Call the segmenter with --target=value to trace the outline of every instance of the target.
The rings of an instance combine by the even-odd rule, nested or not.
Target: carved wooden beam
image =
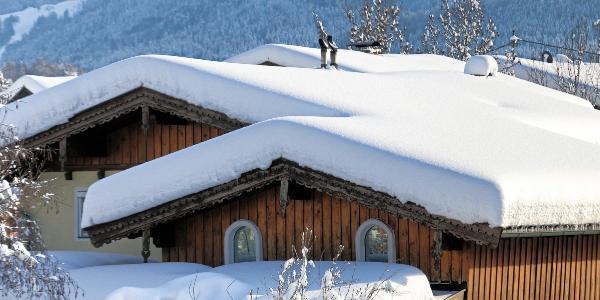
[[[288,203],[289,187],[289,180],[287,177],[283,177],[280,182],[280,189],[279,191],[280,193],[279,197],[280,213],[282,217],[285,217],[287,207]]]
[[[60,171],[65,171],[65,166],[67,158],[67,139],[66,137],[62,139],[61,139],[59,143],[59,157],[60,167]]]
[[[143,150],[141,154],[142,161],[147,161],[147,153],[148,143],[147,145],[148,137],[148,133],[150,126],[150,109],[147,105],[143,105],[145,106],[142,106],[142,126],[143,134],[141,143],[143,148]]]
[[[148,263],[148,259],[151,253],[149,246],[150,244],[150,231],[151,230],[147,229],[143,231],[142,236],[142,249],[141,253],[143,258],[144,263]]]

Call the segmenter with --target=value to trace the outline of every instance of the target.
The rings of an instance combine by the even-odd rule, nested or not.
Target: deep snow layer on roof
[[[339,49],[337,61],[338,65],[341,70],[357,72],[374,73],[378,73],[413,70],[443,70],[462,71],[463,67],[463,63],[459,61],[443,56],[425,54],[417,55],[400,55],[396,54],[376,55],[343,49]],[[249,64],[260,64],[268,61],[286,67],[311,68],[320,68],[320,49],[289,45],[277,44],[269,44],[260,46],[227,59],[225,62]]]
[[[600,223],[600,186],[596,183],[600,172],[600,114],[581,99],[508,76],[476,77],[452,70],[422,71],[409,70],[380,74],[293,68],[273,68],[163,56],[142,56],[119,62],[83,75],[54,88],[33,95],[5,119],[19,128],[22,137],[26,137],[66,121],[74,114],[140,86],[149,88],[255,124],[103,179],[89,188],[83,214],[83,227],[115,220],[195,192],[233,180],[246,171],[268,167],[272,160],[283,157],[303,165],[392,195],[403,201],[412,201],[423,206],[430,212],[467,223],[486,222],[493,226],[503,226]]]
[[[75,76],[68,76],[52,77],[32,75],[24,75],[15,81],[8,90],[12,92],[17,92],[23,88],[27,88],[30,92],[34,94],[51,87],[58,85],[75,78]]]

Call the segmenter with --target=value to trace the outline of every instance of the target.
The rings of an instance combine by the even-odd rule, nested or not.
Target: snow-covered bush
[[[3,73],[1,71],[0,74],[0,105],[5,104],[9,101],[8,100],[13,96],[7,91],[10,86],[13,82],[9,79],[5,78]]]
[[[314,238],[312,231],[308,229],[301,234],[301,248],[299,252],[294,250],[295,255],[283,263],[280,272],[277,276],[277,287],[269,289],[268,295],[261,297],[249,297],[256,299],[289,300],[309,300],[313,299],[330,300],[365,300],[376,299],[380,294],[393,295],[396,293],[395,289],[389,278],[385,278],[389,270],[383,270],[380,280],[376,282],[360,285],[356,285],[353,279],[346,281],[342,280],[342,272],[344,267],[352,266],[349,264],[339,264],[338,260],[342,253],[344,247],[340,245],[330,267],[325,270],[320,280],[320,290],[318,294],[308,292],[310,283],[309,280],[311,272],[315,271],[316,266],[310,256],[312,245],[310,241]]]
[[[53,195],[45,191],[46,182],[37,179],[48,153],[41,149],[29,149],[22,146],[14,135],[14,129],[9,126],[0,124],[0,296],[16,298],[66,299],[70,296],[77,296],[79,289],[66,272],[59,267],[59,262],[44,252],[41,234],[36,222],[26,213],[29,208],[39,205],[51,205]]]

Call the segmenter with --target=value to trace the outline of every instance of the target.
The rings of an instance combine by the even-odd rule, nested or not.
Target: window
[[[262,261],[262,240],[261,235],[256,225],[250,221],[246,220],[239,220],[230,225],[226,231],[224,237],[224,252],[225,264],[254,261]]]
[[[356,235],[356,256],[358,261],[381,262],[385,262],[394,263],[396,260],[395,245],[395,238],[393,233],[387,225],[380,221],[375,219],[369,219],[362,224],[358,229]]]
[[[75,201],[74,209],[75,207],[74,217],[74,221],[75,239],[87,239],[88,237],[87,233],[81,229],[81,222],[83,210],[83,206],[87,190],[88,189],[82,188],[76,188],[75,191]]]

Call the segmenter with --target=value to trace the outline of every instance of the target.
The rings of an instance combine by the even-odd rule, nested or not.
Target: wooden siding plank
[[[356,236],[357,230],[360,225],[360,220],[359,213],[360,209],[359,206],[358,201],[354,200],[350,202],[351,217],[350,215],[351,223],[351,235],[350,244],[351,258],[352,260],[356,260],[356,252],[357,248],[356,241]]]
[[[490,249],[490,247],[485,247],[491,250],[488,252],[490,264],[489,265],[490,272],[489,283],[490,288],[489,293],[489,299],[493,299],[496,295],[496,289],[500,289],[501,288],[496,286],[497,280],[496,276],[497,274],[497,270],[499,269],[498,260],[498,249]]]
[[[201,142],[202,140],[202,127],[200,123],[194,123],[193,126],[193,140],[194,144],[197,144]]]
[[[408,222],[409,236],[409,264],[416,267],[420,267],[419,260],[419,228],[418,224],[414,222],[409,220]]]
[[[475,255],[474,251],[475,245],[472,243],[465,243],[463,248],[465,253],[468,253],[468,255],[464,256],[462,260],[466,262],[468,272],[467,289],[467,299],[475,299],[475,283],[476,285],[475,278]]]
[[[295,239],[295,235],[294,228],[295,228],[294,221],[294,213],[295,209],[294,208],[296,201],[290,199],[286,208],[286,213],[285,217],[286,221],[286,246],[285,244],[286,250],[286,258],[293,258],[293,247]]]
[[[211,209],[205,213],[204,226],[204,263],[209,266],[214,266],[213,257],[213,248],[212,243],[213,245],[212,233],[213,235],[212,228],[212,223],[215,221],[211,213]]]
[[[351,233],[351,214],[350,201],[347,199],[341,199],[341,245],[344,246],[341,259],[346,260],[351,260],[351,242],[350,242],[352,238]],[[337,254],[337,248],[336,251]]]
[[[422,224],[418,224],[419,236],[419,268],[425,272],[425,273],[429,273],[430,267],[430,257],[431,255],[430,240],[429,236],[430,232],[428,227]]]
[[[482,253],[480,245],[475,245],[474,273],[473,296],[477,299],[484,299],[484,291],[481,287],[484,281],[484,271],[481,266],[482,257],[481,259]]]
[[[300,251],[302,233],[306,231],[305,230],[303,223],[303,204],[304,204],[302,200],[294,200],[295,203],[294,208],[294,222],[295,228],[294,226],[295,241],[294,246],[297,251]]]
[[[222,203],[219,207],[215,208],[220,211],[220,221],[219,221],[221,226],[220,229],[222,233],[224,233],[232,222],[230,217],[231,213],[230,208],[231,210],[232,203],[238,202],[234,200],[232,201]],[[223,260],[225,254],[224,249],[220,252],[215,252],[216,255],[221,254],[220,256],[223,256]],[[219,241],[213,241],[222,245],[221,247],[225,246],[221,243],[224,243],[224,239],[223,239]]]
[[[341,230],[342,226],[341,221],[341,200],[336,197],[331,197],[332,203],[331,207],[332,213],[332,224],[331,222],[332,230],[332,244],[328,246],[331,250],[331,255],[334,256],[337,254],[337,249],[342,243],[342,234]],[[331,259],[330,257],[326,259]]]
[[[506,240],[501,238],[498,248],[498,266],[497,282],[496,299],[505,299],[506,297],[507,272],[508,271],[507,267],[508,263],[508,250],[506,246]]]
[[[204,263],[204,227],[203,223],[204,213],[202,213],[195,216],[195,240],[196,238],[195,247],[196,245],[195,254],[195,262],[198,263]]]
[[[397,247],[398,257],[399,263],[406,264],[410,264],[409,253],[409,229],[408,220],[401,217],[398,221],[398,230]]]
[[[436,274],[432,275],[431,281],[439,281],[446,282],[451,281],[452,273],[451,265],[452,255],[452,251],[447,250],[443,250],[441,255],[440,268],[440,272],[439,276],[436,276]]]
[[[313,239],[314,235],[313,226],[313,200],[315,192],[313,190],[311,193],[310,199],[303,200],[303,228],[307,231],[307,235],[309,232],[313,233],[309,236],[306,236],[307,242],[311,247],[309,255],[312,257],[316,257],[314,255]]]
[[[451,256],[450,269],[450,281],[456,283],[461,282],[461,270],[462,264],[461,251],[457,250],[452,250],[450,256]]]
[[[274,204],[275,212],[274,212],[276,220],[276,234],[275,232],[276,240],[276,256],[277,260],[283,260],[287,259],[286,254],[286,227],[285,220],[284,216],[280,212],[280,188],[278,187],[274,189],[273,198],[274,196]],[[240,204],[240,212],[242,211],[242,207]]]
[[[267,238],[267,260],[275,260],[277,255],[276,250],[277,249],[276,238],[277,233],[276,231],[277,227],[276,222],[277,222],[276,218],[277,204],[275,196],[274,189],[272,188],[265,191],[265,195],[267,211],[266,219],[267,223]]]
[[[331,259],[331,248],[333,243],[332,238],[332,227],[331,229],[332,221],[332,204],[331,197],[323,192],[322,195],[322,212],[323,220],[322,224],[323,228],[322,230],[323,244],[323,248],[322,252],[323,260],[327,260]]]
[[[222,226],[220,221],[221,217],[221,210],[217,209],[212,210],[214,214],[213,229],[213,262],[215,266],[222,265],[223,263],[223,247],[222,230]]]
[[[194,124],[192,123],[187,123],[189,124],[185,125],[185,147],[193,146],[194,142],[193,130]]]
[[[314,202],[313,205],[314,222],[313,223],[314,239],[315,259],[319,260],[323,260],[323,222],[322,207],[323,209],[322,192],[314,192],[313,195]]]
[[[206,140],[210,139],[210,126],[207,126],[209,125],[202,123],[204,124],[201,124],[202,129],[201,132],[202,134],[201,141],[208,141]]]
[[[266,196],[264,191],[258,191],[257,196],[258,222],[257,225],[263,237],[263,259],[266,260],[268,259],[268,248],[267,250],[268,242],[267,219],[267,201]]]
[[[396,242],[396,248],[398,243],[398,221],[399,217],[391,213],[387,213],[387,223],[391,229],[394,234]],[[350,240],[351,244],[354,244],[355,231],[352,231],[352,227],[351,229],[351,236]],[[355,220],[354,212],[352,206],[351,209],[351,220]],[[395,262],[398,262],[398,248],[397,248],[396,249],[396,253]],[[352,255],[352,259],[354,259],[354,255]]]
[[[161,156],[165,156],[171,152],[170,145],[171,147],[170,135],[170,131],[168,126],[166,125],[162,125],[161,128]]]
[[[186,226],[187,224],[186,233],[186,240],[187,244],[186,255],[186,262],[194,262],[195,260],[195,252],[196,246],[195,241],[196,243],[195,236],[196,235],[195,228],[195,217],[193,216],[188,216],[185,220]]]

